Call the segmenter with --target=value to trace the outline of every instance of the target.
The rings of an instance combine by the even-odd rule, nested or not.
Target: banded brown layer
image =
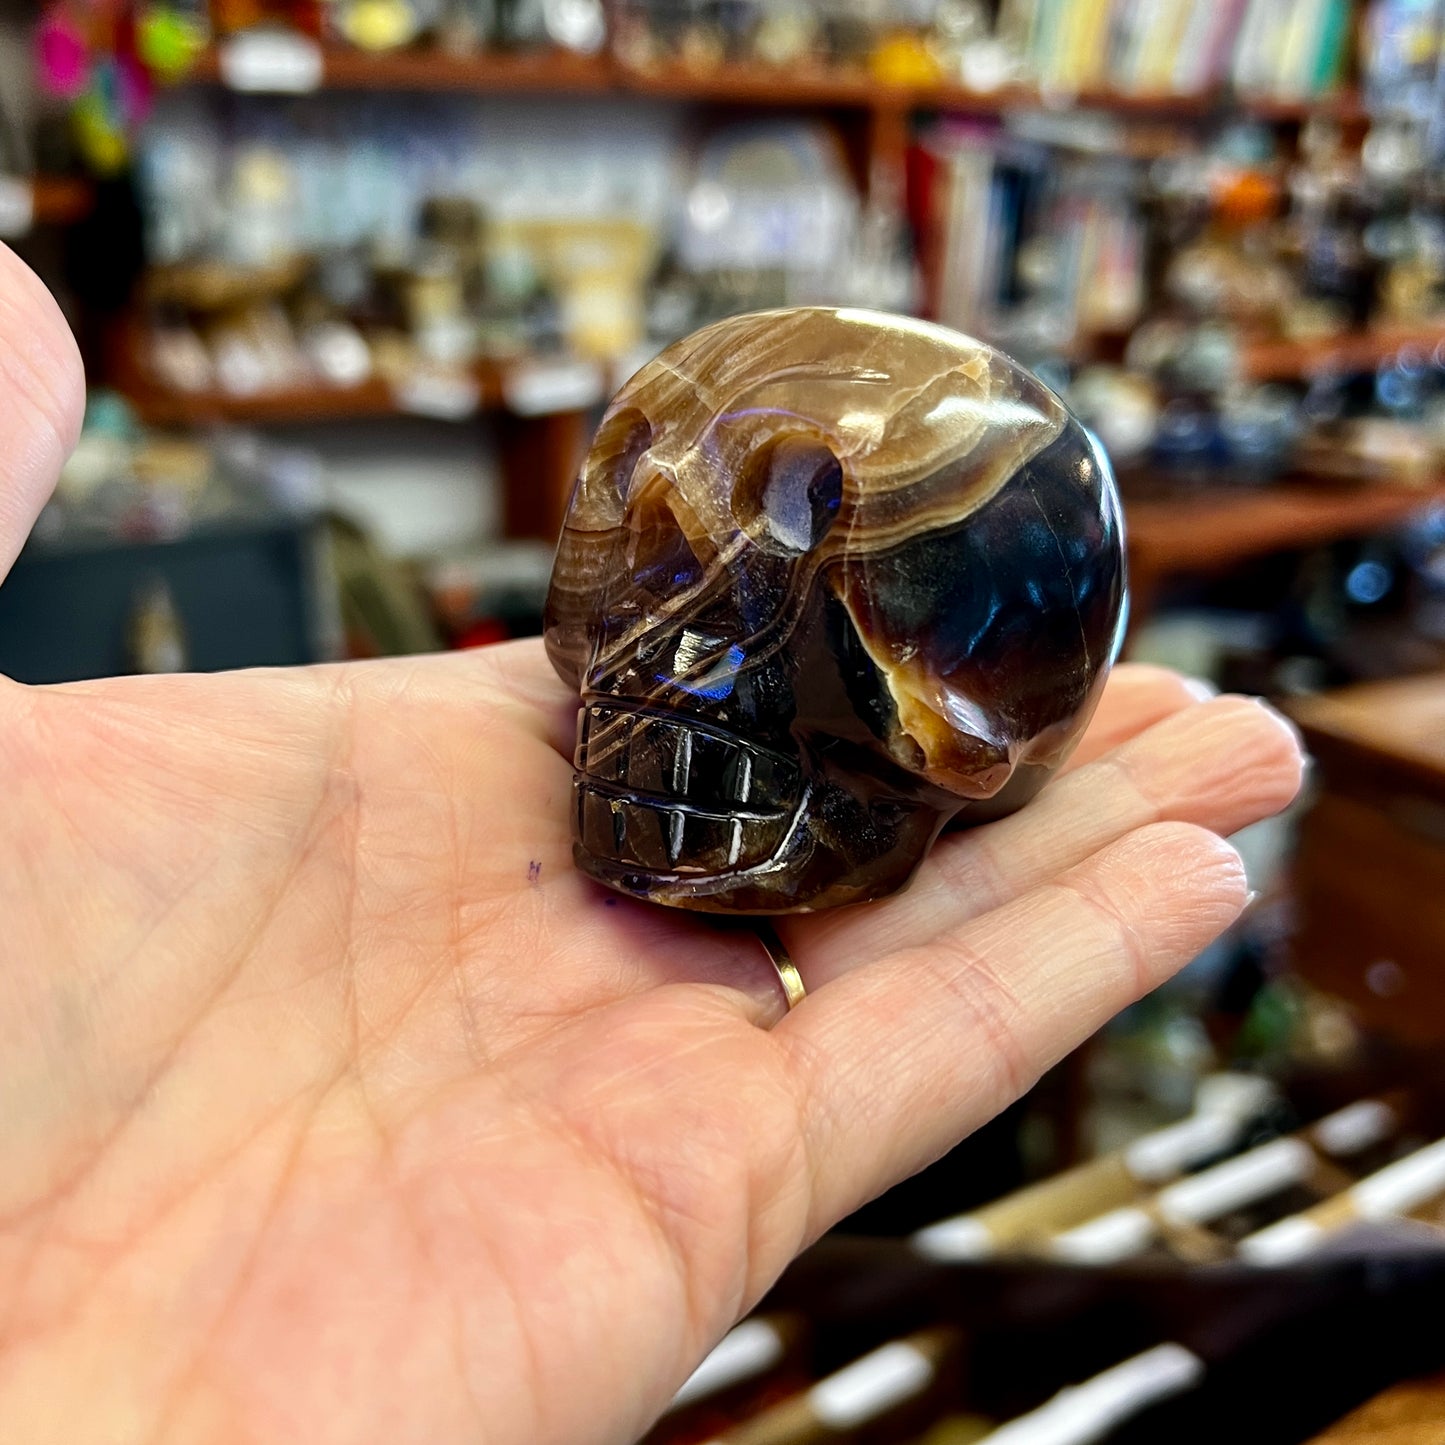
[[[801,780],[798,764],[781,755],[679,715],[658,715],[624,703],[591,703],[580,711],[575,763],[576,839],[592,865],[621,881],[631,872],[699,876],[730,873],[760,866],[774,857],[786,834],[795,809]]]

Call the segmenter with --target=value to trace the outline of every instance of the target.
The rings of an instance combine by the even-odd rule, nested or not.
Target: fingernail
[[[1218,688],[1208,679],[1201,677],[1186,677],[1182,679],[1185,690],[1198,702],[1205,702],[1218,695]]]

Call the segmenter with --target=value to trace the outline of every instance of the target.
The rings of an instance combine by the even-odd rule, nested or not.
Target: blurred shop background
[[[1374,1392],[1445,1365],[1439,1295],[1445,1216],[1445,734],[1445,0],[50,0],[0,0],[0,231],[58,295],[86,353],[91,393],[83,441],[0,598],[0,671],[36,683],[140,671],[227,668],[474,646],[536,631],[555,532],[592,425],[613,389],[668,342],[718,316],[816,301],[915,312],[993,342],[1038,371],[1104,439],[1126,498],[1133,602],[1127,653],[1278,700],[1303,726],[1318,764],[1300,807],[1240,839],[1259,897],[1243,923],[1172,985],[1131,1011],[964,1148],[849,1223],[854,1234],[899,1238],[952,1216],[931,1242],[804,1267],[770,1316],[773,1342],[699,1384],[662,1432],[669,1441],[923,1440],[958,1445],[1104,1371],[1094,1434],[1017,1431],[1024,1441],[1385,1440],[1334,1420]],[[796,1409],[796,1390],[893,1337],[925,1364],[872,1366],[873,1391],[835,1387],[823,1412]],[[1445,1441],[1445,1386],[1409,1385],[1380,1418],[1425,1420],[1419,1442]]]

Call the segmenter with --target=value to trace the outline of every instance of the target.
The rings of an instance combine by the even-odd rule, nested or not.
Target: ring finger
[[[1302,766],[1298,739],[1291,726],[1267,705],[1241,697],[1223,697],[1179,712],[1052,784],[1024,810],[986,826],[944,838],[934,847],[910,889],[885,902],[810,919],[784,919],[781,930],[812,990],[853,967],[896,950],[925,943],[1051,879],[1137,828],[1164,821],[1189,823],[1226,835],[1284,807],[1298,790]]]

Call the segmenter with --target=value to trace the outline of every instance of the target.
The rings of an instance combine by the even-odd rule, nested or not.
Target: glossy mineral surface
[[[561,539],[547,604],[546,643],[558,673],[581,692],[573,807],[577,866],[613,888],[677,907],[773,915],[874,899],[905,885],[946,822],[984,822],[1025,804],[1067,755],[1092,712],[1119,638],[1125,582],[1118,500],[1106,462],[1050,390],[998,352],[940,327],[875,313],[807,308],[736,317],[693,334],[644,367],[611,403],[580,476]]]

